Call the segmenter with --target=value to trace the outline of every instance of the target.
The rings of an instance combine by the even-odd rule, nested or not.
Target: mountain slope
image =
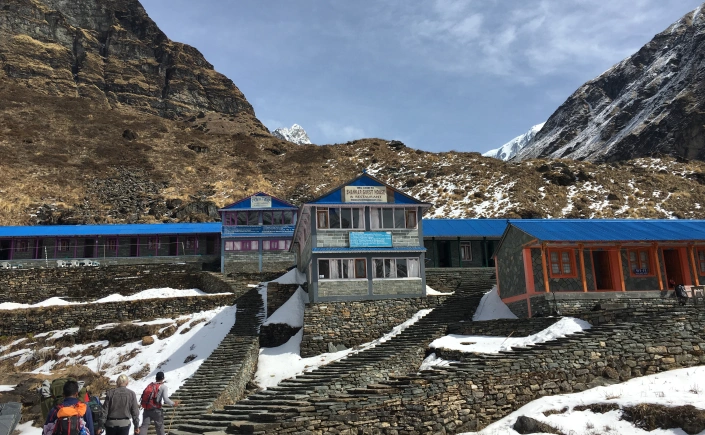
[[[205,110],[223,113],[250,115],[256,124],[252,107],[230,79],[214,71],[212,67],[194,47],[170,41],[149,17],[137,0],[4,0],[0,9],[0,80],[12,79],[16,84],[53,95],[88,98],[98,103],[97,109],[108,110],[124,104],[143,111],[169,117]],[[262,125],[258,130],[267,132]]]
[[[667,155],[701,160],[705,159],[705,31],[705,16],[702,5],[656,36],[636,53],[582,86],[552,114],[544,127],[527,147],[518,154],[517,159],[543,158],[565,158],[595,161],[615,161],[653,155]]]
[[[506,161],[511,159],[520,151],[527,146],[541,129],[545,123],[541,123],[533,126],[529,131],[515,138],[498,148],[486,152],[482,154],[483,156],[490,157]]]

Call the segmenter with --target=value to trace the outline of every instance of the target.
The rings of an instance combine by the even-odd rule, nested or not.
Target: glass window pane
[[[385,209],[381,209],[382,213],[382,228],[394,228],[394,222],[393,211],[395,210],[388,208],[383,208]]]
[[[342,208],[341,211],[341,228],[352,228],[352,210],[348,208]]]
[[[329,228],[340,228],[340,209],[336,208],[329,208]]]
[[[641,251],[639,252],[640,260],[641,265],[640,263],[641,268],[646,269],[648,269],[648,258],[647,251]]]
[[[240,212],[238,213],[237,214],[237,225],[247,225],[247,212]]]
[[[403,209],[393,209],[394,211],[394,228],[406,228],[405,210]]]
[[[263,221],[263,225],[272,225],[273,223],[273,216],[272,212],[263,212],[262,217]]]
[[[328,210],[326,209],[319,209],[317,213],[317,227],[320,228],[328,228]]]
[[[396,259],[396,277],[399,278],[407,277],[408,276],[407,267],[407,260],[405,259]]]
[[[320,279],[330,279],[329,260],[319,260],[318,265],[319,280]]]
[[[259,212],[253,211],[252,211],[248,213],[248,225],[258,225],[259,223]]]
[[[275,211],[271,213],[273,217],[272,220],[272,224],[275,225],[279,225],[283,224],[283,212],[281,211]]]
[[[341,278],[345,278],[346,279],[350,278],[349,261],[345,260],[339,260],[341,264]]]
[[[375,259],[374,261],[373,259],[375,271],[375,278],[383,278],[384,276],[384,269],[383,260],[379,259]]]
[[[291,211],[285,211],[283,214],[283,224],[287,225],[293,223],[293,212]]]
[[[393,272],[394,274],[393,267],[393,260],[389,259],[385,259],[384,262],[384,277],[387,278],[392,278],[394,277]]]
[[[355,262],[355,277],[358,278],[366,278],[366,260],[362,259],[356,259]]]
[[[359,209],[353,209],[351,210],[352,214],[352,228],[361,228],[360,221],[361,210]]]
[[[417,227],[416,216],[416,211],[414,210],[407,210],[406,213],[406,228],[415,228]]]

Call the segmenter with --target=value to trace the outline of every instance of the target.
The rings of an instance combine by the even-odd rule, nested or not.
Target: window
[[[412,229],[417,227],[417,213],[416,209],[394,208],[371,208],[371,229],[377,229],[381,228],[388,229],[405,229]]]
[[[367,279],[366,266],[366,259],[318,259],[318,269],[319,279]]]
[[[646,276],[653,275],[650,265],[650,249],[633,249],[628,251],[629,264],[630,274],[633,276]]]
[[[462,261],[472,261],[472,255],[471,242],[461,242],[460,247],[461,253],[461,257]]]
[[[233,213],[231,212],[229,213],[225,213],[224,216],[224,224],[227,225],[236,225],[237,223],[237,213]]]
[[[28,252],[29,250],[29,240],[25,239],[21,239],[16,241],[15,246],[15,250],[19,252]]]
[[[418,258],[395,258],[390,259],[373,259],[374,275],[375,278],[396,278],[419,277],[419,262]]]
[[[262,243],[262,250],[278,250],[282,251],[284,250],[288,250],[290,246],[290,240],[264,240]]]
[[[61,252],[68,252],[69,250],[70,243],[69,239],[58,239],[57,242],[57,250]]]
[[[148,249],[153,250],[155,250],[159,248],[159,241],[158,237],[150,237],[148,241]]]
[[[362,218],[362,209],[358,208],[349,208],[332,207],[328,208],[317,208],[317,219],[318,223],[317,228],[344,229],[356,229],[363,228],[364,221]]]
[[[564,250],[549,250],[550,273],[551,277],[564,278],[577,276],[575,268],[574,251],[569,249]]]
[[[195,237],[187,237],[185,243],[185,249],[188,250],[195,250],[197,247],[197,238]],[[150,242],[151,244],[151,240],[150,238]]]
[[[237,218],[236,222],[238,226],[253,225],[259,225],[259,212],[255,211],[243,211],[237,213]]]
[[[258,250],[258,241],[254,240],[250,241],[225,241],[225,251],[243,251]]]
[[[263,225],[289,225],[293,224],[293,211],[264,211],[262,217]]]
[[[117,238],[108,238],[106,241],[106,249],[109,251],[116,251],[118,246],[118,242]]]

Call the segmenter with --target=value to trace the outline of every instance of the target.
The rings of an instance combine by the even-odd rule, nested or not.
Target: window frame
[[[58,238],[56,242],[56,248],[57,252],[69,252],[71,243],[69,238]]]
[[[373,279],[416,279],[420,278],[421,273],[420,271],[421,263],[418,257],[376,257],[372,259],[372,269]],[[392,272],[394,276],[385,277],[387,276],[377,277],[377,269],[376,262],[378,261],[382,261],[382,270],[385,270],[386,261],[390,261],[390,272]],[[398,277],[397,274],[398,271],[397,260],[405,260],[407,264],[406,263],[407,277]],[[417,261],[417,276],[409,276],[410,265],[410,261]]]
[[[364,258],[357,257],[359,258],[318,258],[317,260],[318,281],[340,281],[363,280],[368,280],[367,260]],[[350,270],[348,267],[348,277],[346,278],[338,277],[340,278],[329,278],[332,274],[330,268],[331,262],[339,262],[339,270],[343,271],[342,262],[346,262],[351,260],[353,261],[352,272],[353,277],[350,277]],[[328,263],[327,278],[322,277],[321,270],[321,262],[324,261]],[[364,264],[364,271],[365,275],[364,277],[358,276],[357,264]]]
[[[699,275],[704,276],[705,276],[705,247],[696,247],[697,262],[698,266],[698,271]],[[702,258],[701,256],[702,253]]]
[[[365,230],[365,218],[364,207],[349,207],[337,206],[335,207],[316,207],[317,225],[316,224],[317,229],[350,231],[353,230]],[[343,227],[343,210],[350,210],[350,227]],[[331,218],[333,212],[336,217],[338,225],[336,226],[331,226],[332,218]],[[357,226],[354,226],[355,220],[353,210],[357,210]],[[320,218],[324,216],[324,220]]]
[[[652,262],[652,252],[651,248],[627,248],[627,260],[629,269],[630,277],[638,278],[645,277],[651,277],[655,276],[655,272],[651,264]],[[645,274],[639,274],[635,273],[631,256],[634,253],[636,256],[636,262],[639,267],[637,269],[643,269],[642,259],[640,254],[645,252],[645,258],[647,273]]]
[[[16,239],[15,245],[14,248],[15,252],[29,252],[29,239]]]
[[[258,251],[259,249],[258,240],[254,240],[226,240],[224,243],[224,251],[229,252],[241,252]],[[233,249],[236,243],[240,243],[240,249]],[[252,247],[254,242],[254,248]],[[229,244],[231,248],[229,249]]]
[[[466,261],[470,262],[473,261],[472,250],[472,242],[470,241],[461,241],[460,243],[460,247],[461,261]],[[467,254],[466,256],[466,252],[467,250]]]
[[[418,210],[414,207],[370,207],[371,221],[380,223],[378,228],[371,225],[373,230],[401,230],[405,229],[409,230],[418,228]],[[397,213],[402,211],[404,220],[404,227],[397,227]],[[385,210],[391,211],[391,216],[387,216],[387,220],[391,220],[391,226],[385,226]],[[414,219],[410,219],[412,215]]]
[[[549,248],[547,252],[547,258],[549,274],[550,278],[577,278],[577,271],[575,259],[575,248]],[[571,273],[564,273],[564,263],[562,253],[568,253],[569,257],[567,263],[570,267]],[[556,253],[558,257],[558,261],[559,273],[555,273],[553,270],[554,263],[552,259],[552,253]]]

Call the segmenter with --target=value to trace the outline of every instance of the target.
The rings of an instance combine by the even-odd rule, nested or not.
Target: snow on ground
[[[498,293],[496,285],[483,296],[473,317],[473,321],[481,321],[499,319],[515,319],[517,318],[502,301]]]
[[[300,345],[304,330],[301,330],[282,346],[261,349],[254,381],[263,388],[273,387],[283,380],[314,370],[333,361],[343,358],[352,353],[356,353],[373,347],[394,337],[432,311],[430,308],[418,311],[412,318],[395,327],[388,333],[376,340],[364,344],[355,349],[349,349],[332,353],[324,353],[317,356],[306,358],[300,358]]]
[[[592,327],[588,322],[579,319],[571,318],[563,318],[539,333],[524,337],[498,337],[458,335],[452,334],[437,339],[430,344],[430,348],[442,348],[466,352],[489,353],[496,353],[509,350],[513,347],[524,347],[557,339]]]
[[[453,292],[448,292],[446,293],[438,291],[428,286],[426,286],[426,292],[427,296],[430,295],[451,295],[455,293]]]
[[[263,323],[263,325],[276,324],[287,324],[295,328],[303,326],[303,322],[305,305],[308,301],[308,294],[299,286],[295,293]]]
[[[119,294],[113,294],[90,303],[100,303],[130,301],[146,299],[184,297],[185,296],[209,296],[229,294],[230,293],[206,293],[198,289],[186,289],[160,288],[155,288],[142,291],[129,296],[123,296]],[[10,310],[62,305],[85,304],[90,302],[70,302],[58,297],[53,297],[44,301],[34,304],[25,304],[10,302],[0,303],[0,310]]]
[[[658,429],[650,432],[634,427],[630,422],[618,420],[622,411],[612,411],[602,414],[596,414],[589,411],[574,411],[572,407],[597,403],[615,403],[623,407],[646,403],[673,406],[692,405],[700,409],[705,409],[705,366],[668,371],[644,377],[635,378],[623,383],[604,387],[598,387],[578,393],[548,396],[533,401],[479,432],[469,432],[465,434],[492,435],[513,435],[518,433],[511,428],[519,416],[528,416],[560,429],[564,433],[587,434],[597,433],[604,434],[649,434],[653,435],[670,434],[686,434],[680,429],[662,430]],[[550,410],[560,410],[565,407],[569,408],[568,412],[546,416],[542,412]]]
[[[8,392],[14,390],[14,388],[17,386],[15,385],[0,385],[0,392]]]
[[[16,429],[20,435],[42,435],[44,429],[31,426],[34,421],[30,421],[17,425]]]
[[[280,277],[273,280],[273,282],[276,282],[280,284],[302,284],[306,282],[306,276],[303,272],[299,272],[297,268],[294,268],[286,273]]]

